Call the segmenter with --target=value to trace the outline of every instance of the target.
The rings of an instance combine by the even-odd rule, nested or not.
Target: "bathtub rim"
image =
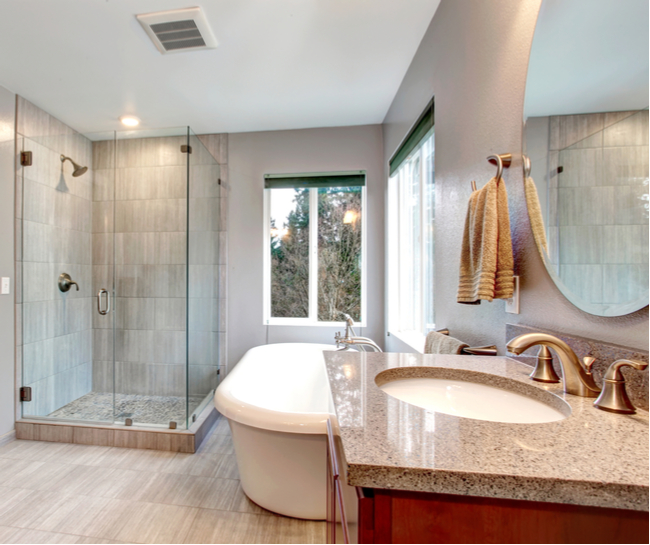
[[[330,390],[328,402],[329,410],[325,412],[303,412],[281,411],[266,408],[240,400],[232,394],[228,384],[238,377],[238,367],[242,373],[240,365],[252,351],[268,346],[290,345],[294,348],[298,345],[307,345],[311,347],[321,347],[323,351],[336,351],[336,346],[319,343],[274,343],[267,345],[261,345],[248,350],[216,390],[214,397],[214,405],[221,414],[231,420],[249,426],[279,432],[306,434],[326,434],[326,423],[328,419],[335,418],[333,401]],[[323,375],[329,392],[329,384],[323,358]]]

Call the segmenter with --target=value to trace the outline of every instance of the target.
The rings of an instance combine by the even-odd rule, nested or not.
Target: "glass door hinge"
[[[22,151],[20,154],[20,162],[21,166],[31,166],[32,164],[32,152],[30,151]]]
[[[183,153],[187,153],[191,154],[192,152],[192,147],[188,145],[181,145],[181,152]]]
[[[20,401],[23,402],[28,402],[32,401],[32,388],[30,387],[21,387],[20,390]]]

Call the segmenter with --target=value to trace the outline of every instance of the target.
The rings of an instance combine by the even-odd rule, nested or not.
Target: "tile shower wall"
[[[218,303],[214,290],[215,270],[219,252],[218,197],[218,171],[210,171],[210,159],[201,145],[193,145],[190,174],[190,227],[188,248],[187,155],[180,151],[180,146],[188,142],[186,136],[94,142],[93,153],[96,171],[93,193],[93,290],[111,289],[113,254],[115,261],[115,392],[125,394],[182,396],[186,394],[187,324],[189,328],[190,395],[202,395],[215,387],[218,362]],[[113,388],[113,358],[112,317],[94,313],[93,391],[110,392]],[[186,263],[189,263],[189,318],[186,314],[188,280]]]
[[[19,96],[17,102],[17,139],[19,151],[32,151],[33,166],[17,166],[16,181],[17,203],[17,268],[16,297],[18,326],[17,345],[18,368],[22,367],[22,384],[32,388],[33,402],[24,404],[23,414],[44,416],[89,392],[92,385],[92,291],[91,280],[92,146],[88,139]],[[79,284],[79,291],[60,292],[57,285],[58,276],[65,271]],[[72,177],[70,163],[61,164],[61,153],[90,168],[82,177]]]
[[[539,168],[532,171],[539,188],[547,221],[550,247],[557,250],[552,251],[551,260],[559,265],[559,274],[565,284],[585,301],[609,304],[630,301],[640,285],[647,286],[648,272],[648,110],[640,112],[617,112],[535,118],[532,124],[536,132],[548,132],[547,141],[548,165],[546,175],[539,175]],[[623,239],[640,241],[633,251],[622,251],[631,247],[620,243]]]

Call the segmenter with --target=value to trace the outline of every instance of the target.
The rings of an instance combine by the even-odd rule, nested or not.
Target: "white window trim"
[[[435,329],[435,324],[425,324],[425,306],[422,302],[417,309],[417,319],[421,326],[422,330],[408,329],[401,329],[400,306],[400,295],[399,286],[403,285],[401,274],[399,244],[402,239],[401,232],[403,226],[400,215],[402,208],[402,196],[399,183],[406,160],[388,181],[387,227],[388,263],[387,293],[388,309],[388,317],[387,330],[389,334],[393,335],[419,352],[423,352],[424,342],[427,331]],[[419,205],[421,225],[420,230],[420,256],[426,256],[426,238],[424,234],[424,226],[426,205],[425,188],[427,181],[425,174],[425,161],[421,160],[419,166],[419,188],[420,200]],[[423,257],[420,262],[420,279],[424,282],[426,265]],[[417,146],[418,154],[423,147]],[[422,339],[422,348],[419,347]]]
[[[309,228],[310,236],[309,275],[309,318],[287,318],[271,317],[271,247],[269,243],[270,237],[270,190],[264,189],[263,209],[263,219],[264,223],[263,236],[263,321],[264,325],[290,326],[333,327],[340,327],[344,321],[343,316],[340,322],[325,322],[317,320],[318,286],[318,229],[317,214],[312,214],[311,210],[318,210],[318,189],[310,189],[310,222]],[[361,322],[355,322],[355,326],[360,328],[367,327],[367,193],[367,184],[361,188],[361,213],[362,243],[361,254]]]

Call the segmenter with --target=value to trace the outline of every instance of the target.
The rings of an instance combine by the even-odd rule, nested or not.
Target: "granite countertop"
[[[542,384],[529,379],[530,367],[509,358],[489,357],[380,353],[324,352],[336,414],[335,433],[340,434],[349,485],[356,486],[572,504],[648,511],[649,448],[648,413],[643,410],[634,415],[618,415],[595,409],[592,399],[564,394],[561,384]],[[558,397],[569,403],[572,414],[563,420],[539,424],[509,424],[464,418],[426,410],[389,396],[376,385],[375,378],[383,371],[396,368],[390,372],[410,378],[421,373],[413,367],[438,368],[438,374],[453,369],[496,375],[495,385],[505,377],[523,393],[544,396],[544,390],[557,396],[550,405],[564,405]]]

